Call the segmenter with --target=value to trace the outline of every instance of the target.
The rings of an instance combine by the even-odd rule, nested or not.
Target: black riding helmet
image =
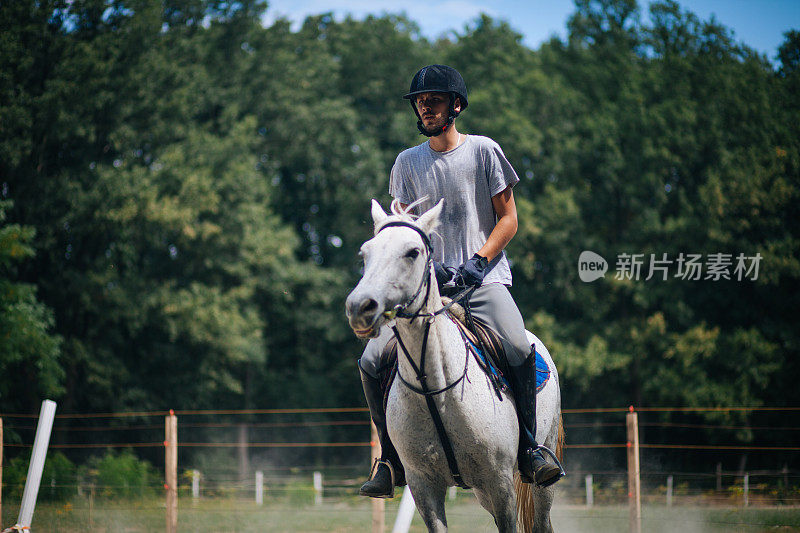
[[[421,134],[429,137],[437,135],[445,131],[453,122],[458,115],[454,108],[455,98],[460,98],[462,112],[468,105],[466,84],[458,71],[448,66],[435,64],[424,67],[415,74],[412,80],[410,90],[403,98],[408,99],[418,119],[417,126]],[[441,132],[434,134],[427,132],[423,126],[420,116],[414,101],[415,95],[427,92],[442,92],[450,94],[450,102],[448,120]]]

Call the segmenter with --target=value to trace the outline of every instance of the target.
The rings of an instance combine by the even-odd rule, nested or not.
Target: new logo
[[[601,256],[594,252],[586,250],[581,253],[578,260],[579,277],[584,282],[592,282],[604,276],[608,269],[608,262]]]

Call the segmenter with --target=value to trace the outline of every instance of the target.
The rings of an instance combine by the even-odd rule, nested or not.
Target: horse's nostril
[[[361,307],[361,311],[362,313],[369,312],[373,311],[377,309],[377,303],[376,301],[372,299],[368,299],[363,303]]]

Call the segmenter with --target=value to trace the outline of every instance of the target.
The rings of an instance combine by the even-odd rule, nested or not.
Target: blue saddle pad
[[[538,393],[545,385],[549,379],[550,375],[550,371],[546,362],[538,351],[535,351],[536,375],[536,389]],[[493,376],[498,377],[502,384],[510,389],[510,385],[506,377],[502,375],[491,360],[488,360],[480,349],[470,341],[468,341],[471,348],[480,358],[489,370]]]
[[[549,379],[550,375],[550,371],[546,361],[544,359],[541,354],[537,351],[535,352],[536,372],[536,380],[537,392],[542,389]]]

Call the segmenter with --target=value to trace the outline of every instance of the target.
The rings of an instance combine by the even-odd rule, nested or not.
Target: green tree
[[[426,42],[414,22],[401,14],[335,21],[330,13],[310,16],[296,32],[285,19],[263,27],[264,1],[18,2],[0,4],[0,171],[8,221],[2,228],[26,257],[6,255],[3,321],[15,348],[1,362],[38,379],[43,390],[19,397],[7,371],[0,378],[0,395],[21,399],[17,409],[34,410],[40,394],[61,394],[61,411],[182,407],[189,397],[193,407],[308,406],[361,403],[354,360],[362,350],[343,319],[342,301],[358,276],[355,250],[370,234],[368,199],[387,201],[388,173],[398,152],[422,141],[403,93],[413,72],[426,63],[449,63],[462,71],[470,88],[470,107],[459,119],[463,131],[491,136],[500,143],[522,179],[515,190],[521,225],[509,249],[514,271],[514,292],[529,326],[547,342],[562,372],[566,406],[646,404],[796,404],[797,390],[789,377],[800,372],[795,322],[800,262],[797,203],[800,164],[798,88],[798,31],[787,32],[775,68],[713,19],[703,20],[668,0],[653,3],[645,19],[634,0],[578,0],[567,35],[530,51],[507,22],[482,15],[444,40]],[[645,280],[650,256],[675,258],[681,253],[761,256],[758,280]],[[578,279],[576,261],[581,250],[597,251],[612,263],[606,278],[587,285]],[[619,253],[644,254],[641,281],[614,278],[615,260]],[[18,319],[36,323],[36,328],[17,329]],[[40,349],[20,335],[35,333]]]
[[[60,355],[61,338],[53,332],[53,312],[37,299],[36,285],[19,281],[18,268],[21,263],[34,255],[34,240],[35,232],[33,227],[7,223],[7,210],[13,202],[4,199],[0,204],[0,340],[0,375],[5,376],[0,382],[0,397],[5,412],[24,412],[37,409],[42,397],[58,397],[63,391],[64,373],[61,366]]]

